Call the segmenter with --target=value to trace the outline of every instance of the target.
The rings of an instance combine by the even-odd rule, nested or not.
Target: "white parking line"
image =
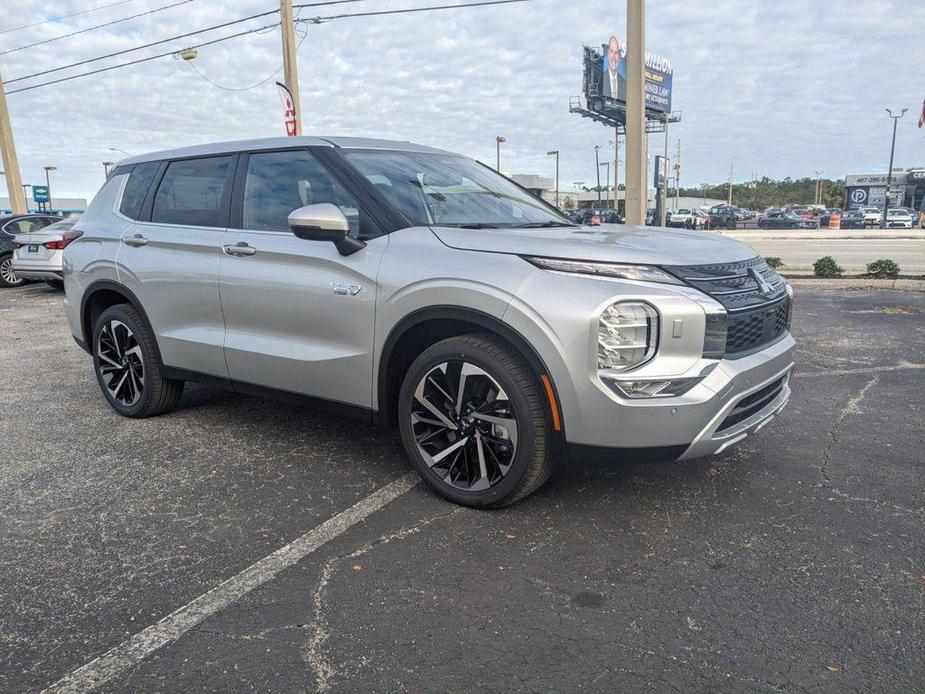
[[[49,686],[44,692],[82,692],[89,691],[123,673],[160,648],[177,640],[195,626],[253,590],[263,585],[288,568],[415,486],[421,480],[416,473],[410,472],[383,487],[346,510],[341,512],[182,607]]]

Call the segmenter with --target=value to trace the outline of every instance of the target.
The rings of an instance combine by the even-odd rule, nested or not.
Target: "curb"
[[[897,279],[893,280],[885,279],[881,280],[877,279],[859,278],[854,279],[846,278],[832,279],[792,277],[786,279],[790,285],[797,288],[808,288],[838,290],[893,290],[925,292],[925,280],[915,279]]]

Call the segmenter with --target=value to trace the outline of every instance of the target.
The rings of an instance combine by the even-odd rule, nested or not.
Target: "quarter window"
[[[139,219],[141,209],[149,189],[160,166],[160,162],[147,162],[136,165],[129,176],[124,189],[119,209],[122,214],[132,219]]]
[[[289,231],[288,215],[300,207],[313,204],[331,203],[339,207],[349,222],[351,236],[358,236],[361,225],[361,215],[358,202],[343,186],[338,183],[315,157],[305,150],[275,151],[249,155],[243,198],[243,213],[242,226],[247,229],[279,231]]]
[[[155,196],[152,212],[152,222],[197,226],[220,227],[225,225],[226,216],[223,201],[231,157],[224,156],[170,162]]]

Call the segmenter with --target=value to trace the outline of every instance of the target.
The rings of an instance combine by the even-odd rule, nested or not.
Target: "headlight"
[[[613,303],[603,311],[599,320],[598,331],[598,369],[602,371],[625,371],[645,363],[654,356],[657,345],[659,322],[658,314],[654,308],[643,302],[628,301]]]
[[[522,256],[525,260],[538,267],[549,270],[586,275],[632,280],[673,284],[684,284],[679,279],[656,267],[644,265],[633,265],[569,260],[529,256]]]

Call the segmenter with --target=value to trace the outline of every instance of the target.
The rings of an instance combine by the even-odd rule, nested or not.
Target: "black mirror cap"
[[[366,247],[367,244],[362,240],[351,237],[347,230],[328,229],[298,225],[292,225],[291,229],[294,235],[303,240],[332,242],[342,256],[348,256]]]

